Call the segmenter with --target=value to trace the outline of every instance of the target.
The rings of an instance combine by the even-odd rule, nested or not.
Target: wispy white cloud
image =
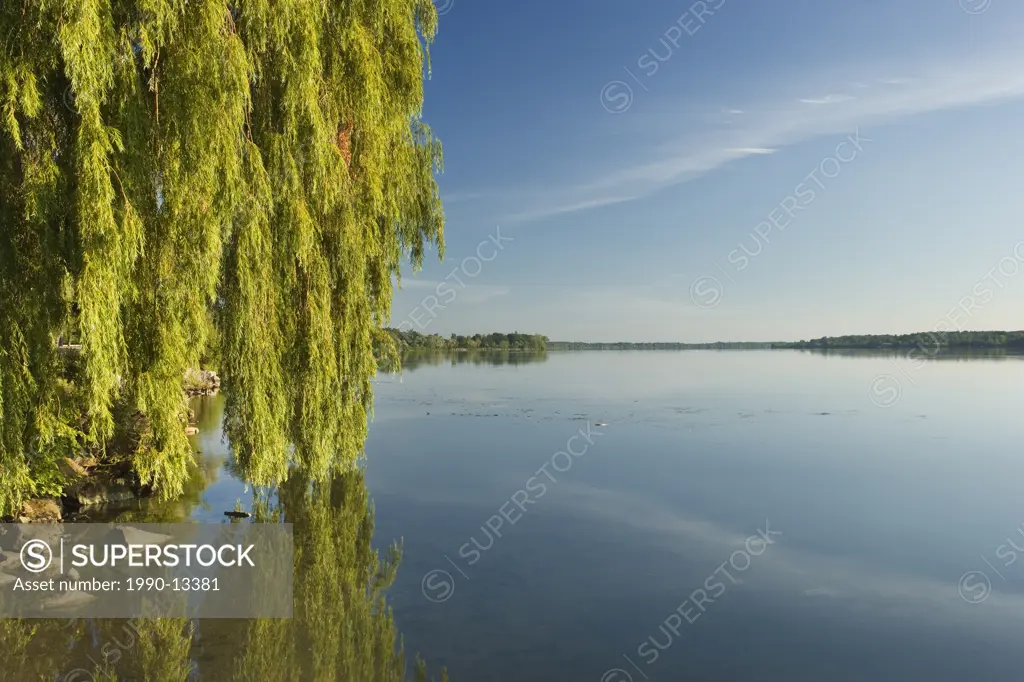
[[[854,97],[844,94],[830,94],[820,98],[815,98],[799,99],[801,103],[817,105],[826,105],[849,101],[855,99]]]
[[[504,222],[517,223],[528,222],[533,220],[581,211],[628,202],[637,197],[631,194],[623,194],[582,200],[574,203],[569,203],[562,205],[544,205],[536,209],[518,212],[509,215],[504,218]]]
[[[733,115],[741,115],[745,113],[743,110],[739,109],[729,109],[728,108],[727,113]]]
[[[524,222],[631,201],[680,183],[687,182],[751,154],[763,154],[821,136],[853,132],[856,128],[883,125],[908,117],[943,110],[980,105],[1024,97],[1024,50],[1012,54],[1002,53],[990,58],[939,62],[908,77],[883,79],[902,87],[867,86],[842,102],[842,106],[807,106],[807,102],[838,104],[838,94],[819,99],[764,101],[749,106],[740,126],[712,130],[681,127],[671,104],[663,105],[664,143],[638,150],[628,161],[609,159],[610,167],[586,180],[558,189],[515,198],[518,206],[526,205],[530,208],[505,217],[510,222]],[[863,78],[862,83],[882,83],[882,78]],[[896,65],[901,72],[914,73],[904,65]]]
[[[768,155],[776,153],[779,149],[775,148],[753,147],[745,147],[743,148],[738,148],[726,149],[726,151],[740,156],[755,155]]]

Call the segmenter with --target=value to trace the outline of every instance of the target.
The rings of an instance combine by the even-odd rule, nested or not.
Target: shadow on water
[[[116,682],[141,679],[150,682],[181,682],[209,679],[217,682],[284,681],[400,682],[410,677],[392,614],[383,594],[395,578],[402,552],[396,544],[382,554],[373,548],[374,516],[361,469],[334,477],[329,483],[316,484],[297,474],[273,493],[258,493],[253,505],[254,523],[293,523],[294,539],[294,613],[291,619],[224,620],[150,619],[122,620],[0,620],[0,679],[13,681]],[[429,679],[419,661],[412,672],[413,680]]]

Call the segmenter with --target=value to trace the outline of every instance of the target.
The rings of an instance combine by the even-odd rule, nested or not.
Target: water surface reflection
[[[328,484],[316,484],[297,473],[276,492],[256,491],[252,505],[255,523],[293,523],[295,545],[294,616],[290,619],[223,620],[147,619],[125,620],[0,620],[0,679],[14,681],[113,682],[137,680],[160,682],[203,680],[249,682],[253,680],[397,682],[408,679],[406,661],[392,614],[383,594],[395,578],[402,552],[397,543],[380,552],[372,547],[374,517],[362,470],[337,475]],[[121,512],[120,519],[142,520],[171,515],[169,507],[154,505]],[[424,664],[411,666],[415,680],[428,680]],[[189,503],[175,508],[174,519]]]

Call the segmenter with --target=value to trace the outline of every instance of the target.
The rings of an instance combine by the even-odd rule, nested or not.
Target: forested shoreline
[[[470,336],[451,334],[448,338],[434,333],[427,335],[411,330],[401,330],[390,328],[385,330],[392,338],[400,351],[423,350],[506,350],[541,351],[550,347],[547,336],[533,334],[505,333],[474,334]]]
[[[825,349],[908,350],[917,348],[924,350],[989,349],[1024,349],[1024,331],[946,332],[925,332],[902,335],[854,335],[787,342],[720,342],[698,343],[672,342],[606,342],[550,341],[547,336],[538,334],[500,333],[443,336],[388,328],[386,331],[402,352],[422,350],[521,350],[540,351],[620,350],[758,350],[781,349]]]
[[[765,342],[723,342],[701,343],[666,342],[574,342],[559,341],[547,343],[547,350],[705,350],[714,349],[729,350],[733,349],[744,350],[769,349],[772,344]]]
[[[835,337],[824,337],[807,341],[775,343],[771,347],[782,349],[893,349],[900,350],[917,348],[928,351],[947,349],[986,349],[991,348],[1024,349],[1024,331],[944,332],[935,331],[900,335],[855,335]]]

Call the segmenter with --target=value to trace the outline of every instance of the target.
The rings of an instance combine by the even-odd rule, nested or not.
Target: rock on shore
[[[188,369],[184,376],[184,387],[185,391],[189,396],[206,395],[215,395],[220,389],[221,381],[216,372],[209,370]]]
[[[20,513],[17,518],[17,522],[22,524],[33,523],[52,523],[61,521],[62,517],[62,509],[57,500],[49,498],[38,498],[28,500],[24,502]]]

